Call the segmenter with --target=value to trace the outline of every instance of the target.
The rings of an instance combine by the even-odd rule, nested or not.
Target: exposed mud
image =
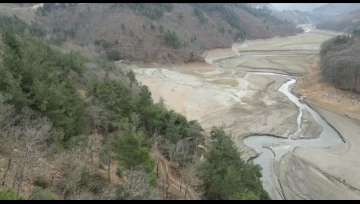
[[[255,150],[246,146],[242,141],[245,136],[257,134],[275,135],[286,138],[297,130],[297,122],[299,111],[295,104],[289,100],[286,96],[278,91],[279,87],[288,79],[278,76],[255,75],[250,72],[270,72],[295,76],[301,76],[309,73],[306,67],[317,60],[317,55],[321,42],[330,38],[334,33],[314,30],[306,34],[290,37],[247,42],[240,45],[233,45],[232,49],[218,49],[204,54],[206,61],[213,64],[193,63],[195,64],[164,66],[159,67],[143,65],[133,69],[137,74],[137,79],[151,89],[155,102],[162,96],[167,106],[183,114],[189,119],[197,119],[207,131],[214,125],[222,125],[235,136],[237,144],[242,151],[242,156],[246,159],[253,158],[262,150]],[[285,199],[318,199],[327,197],[329,193],[325,192],[330,184],[332,189],[330,199],[358,198],[359,194],[344,185],[339,187],[340,184],[325,179],[326,175],[335,178],[347,178],[350,174],[338,172],[351,172],[351,176],[355,174],[355,168],[349,168],[350,163],[344,166],[335,164],[334,160],[325,159],[320,152],[326,152],[331,149],[339,149],[349,146],[348,141],[345,145],[328,149],[320,148],[306,148],[300,147],[285,156],[280,160],[274,161],[273,180],[280,180],[278,190],[283,192]],[[312,119],[305,113],[302,119],[303,137],[318,135],[321,131],[317,125],[313,123]],[[359,180],[348,182],[353,188],[357,188]],[[289,173],[292,168],[297,168],[296,172]],[[345,138],[350,136],[345,133],[340,132]],[[314,186],[306,190],[307,186]],[[336,151],[331,154],[338,155]]]
[[[319,124],[317,124],[310,112],[307,110],[303,110],[303,115],[301,119],[301,133],[300,138],[304,138],[308,139],[311,138],[318,138],[323,129]]]

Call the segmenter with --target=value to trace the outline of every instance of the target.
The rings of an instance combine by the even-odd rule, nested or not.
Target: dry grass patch
[[[277,37],[265,40],[259,40],[258,43],[251,44],[246,47],[237,48],[237,50],[241,51],[246,50],[274,50],[272,49],[281,50],[286,50],[289,48],[284,48],[284,46],[286,46],[293,45],[292,49],[296,49],[299,48],[301,49],[304,44],[319,45],[324,41],[332,37],[332,35],[327,35],[320,33],[314,33],[310,32],[310,33],[303,35],[294,36],[288,37]],[[315,30],[318,32],[323,32],[320,30]]]
[[[259,108],[266,108],[267,106],[265,102],[260,99],[256,96],[251,96],[253,97],[246,97],[242,98],[242,102],[246,103],[250,105],[255,106]]]
[[[229,85],[235,87],[239,85],[238,81],[235,79],[215,79],[217,80],[212,80],[211,82],[216,84],[223,85]]]
[[[239,66],[253,67],[256,68],[265,68],[276,69],[280,69],[284,67],[271,61],[266,60],[262,59],[256,59],[258,60],[247,61],[243,63],[239,64]]]
[[[235,115],[238,116],[244,116],[251,115],[252,111],[251,108],[249,109],[250,108],[243,105],[237,105],[232,107],[231,106],[230,112]]]
[[[229,71],[225,71],[222,73],[211,75],[211,77],[227,77],[231,76],[231,73],[233,72]]]
[[[183,74],[194,76],[200,78],[204,78],[204,75],[198,72],[195,71],[197,70],[179,70],[173,69],[173,71],[177,71]]]
[[[266,56],[265,58],[271,62],[276,61],[289,61],[304,64],[309,64],[315,61],[317,59],[313,56]]]

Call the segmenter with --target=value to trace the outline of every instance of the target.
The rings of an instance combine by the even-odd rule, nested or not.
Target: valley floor
[[[288,98],[277,90],[287,79],[280,76],[255,75],[251,73],[255,71],[276,73],[307,77],[313,71],[307,67],[316,61],[320,43],[337,34],[332,32],[316,30],[297,36],[282,38],[275,38],[268,40],[249,41],[239,45],[235,44],[231,49],[220,49],[209,51],[204,54],[206,63],[193,63],[169,66],[152,64],[134,66],[137,79],[150,88],[156,102],[162,97],[167,106],[185,115],[189,119],[197,119],[205,129],[209,130],[212,125],[222,125],[236,137],[236,141],[239,147],[243,152],[242,156],[246,159],[256,156],[262,150],[255,150],[243,144],[242,139],[246,136],[252,134],[270,134],[286,138],[297,129],[296,119],[299,113],[298,109]],[[280,180],[285,198],[290,199],[359,199],[360,179],[359,169],[360,160],[356,157],[359,145],[360,129],[359,123],[348,118],[360,115],[355,112],[356,108],[350,109],[347,101],[338,106],[331,102],[326,105],[328,100],[324,91],[323,103],[316,103],[318,94],[311,95],[312,91],[309,91],[310,95],[306,95],[306,101],[311,105],[332,125],[339,131],[346,141],[344,145],[332,148],[303,148],[299,147],[287,154],[275,165],[276,175]],[[315,128],[311,132],[319,133],[319,126],[306,126],[306,128]],[[303,79],[302,77],[294,89],[297,90]],[[338,92],[334,92],[332,97],[335,98]],[[305,84],[309,84],[309,80],[304,80]],[[307,118],[310,122],[313,118]]]

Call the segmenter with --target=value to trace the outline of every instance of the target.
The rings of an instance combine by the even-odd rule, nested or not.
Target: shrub
[[[142,147],[141,143],[134,133],[130,132],[125,132],[114,139],[112,143],[112,147],[116,154],[119,163],[127,169],[138,168],[144,169],[148,173],[152,172],[154,167],[154,160],[150,156],[148,149],[146,147]]]
[[[199,7],[195,7],[193,12],[196,17],[198,18],[200,23],[206,23],[207,21],[206,16],[205,18],[205,14],[203,10],[198,8]]]
[[[225,30],[223,26],[222,25],[218,27],[218,31],[222,34],[226,33],[225,32]]]
[[[192,51],[189,55],[189,60],[190,62],[194,60],[194,53]]]
[[[64,31],[65,36],[69,36],[71,38],[75,38],[76,34],[76,29],[73,27],[70,28],[65,30]]]
[[[65,36],[59,35],[54,35],[56,36],[51,36],[49,40],[48,39],[48,43],[58,46],[60,46],[67,40]]]
[[[101,170],[105,170],[105,168],[102,162],[100,161],[98,164],[98,168],[103,169]]]
[[[175,49],[179,49],[181,47],[181,43],[178,37],[174,31],[172,32],[170,32],[169,30],[164,34],[163,39],[166,45],[170,46]]]
[[[150,28],[151,26],[151,30],[155,30],[155,28],[152,22],[151,21]]]
[[[107,50],[106,53],[107,59],[111,61],[116,61],[121,59],[121,57],[120,52],[116,49],[109,49],[111,50]]]
[[[116,175],[121,178],[123,176],[122,173],[123,175],[121,168],[119,167],[117,167],[116,171]]]
[[[107,49],[111,47],[111,43],[110,43],[107,41],[103,39],[103,40],[100,41],[100,46],[105,49]]]
[[[16,195],[16,194],[13,189],[9,189],[11,188],[4,190],[0,190],[0,200],[22,200],[22,197]]]
[[[156,20],[154,21],[160,20],[163,16],[164,12],[171,12],[173,8],[173,5],[170,3],[155,3],[157,4],[151,3],[137,3],[135,4],[129,3],[128,6],[136,12],[147,17],[152,20]]]
[[[94,174],[91,181],[88,185],[88,187],[89,191],[95,194],[101,193],[104,188],[108,185],[108,180],[105,178],[99,175],[95,174],[95,176]]]
[[[164,32],[163,26],[161,24],[159,27],[159,32],[162,33]]]
[[[39,176],[39,178],[38,176],[34,182],[34,185],[37,186],[41,187],[45,189],[45,188],[49,187],[49,183],[44,176]]]
[[[36,186],[36,187],[33,188],[30,198],[30,200],[58,200],[59,198],[59,197],[48,189],[44,189]]]
[[[183,14],[181,13],[179,13],[177,17],[178,17],[179,20],[182,20],[183,18]]]

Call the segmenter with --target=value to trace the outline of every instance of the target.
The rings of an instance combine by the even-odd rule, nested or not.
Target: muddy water
[[[284,94],[293,102],[294,102],[299,109],[299,116],[297,120],[298,130],[287,139],[271,136],[263,136],[255,135],[249,136],[243,139],[244,144],[255,149],[260,155],[252,160],[253,162],[262,166],[262,180],[264,188],[269,194],[272,199],[279,200],[284,199],[280,185],[277,178],[274,173],[273,162],[276,161],[280,161],[281,156],[298,146],[307,147],[324,147],[337,146],[343,144],[344,142],[336,130],[335,130],[315,111],[306,104],[299,101],[299,99],[290,92],[290,88],[296,81],[296,79],[289,76],[271,73],[250,73],[248,74],[279,75],[290,79],[284,84],[277,90]],[[300,129],[302,112],[305,109],[310,112],[317,123],[322,126],[323,130],[321,133],[319,138],[315,139],[298,139],[301,132],[301,127]]]

